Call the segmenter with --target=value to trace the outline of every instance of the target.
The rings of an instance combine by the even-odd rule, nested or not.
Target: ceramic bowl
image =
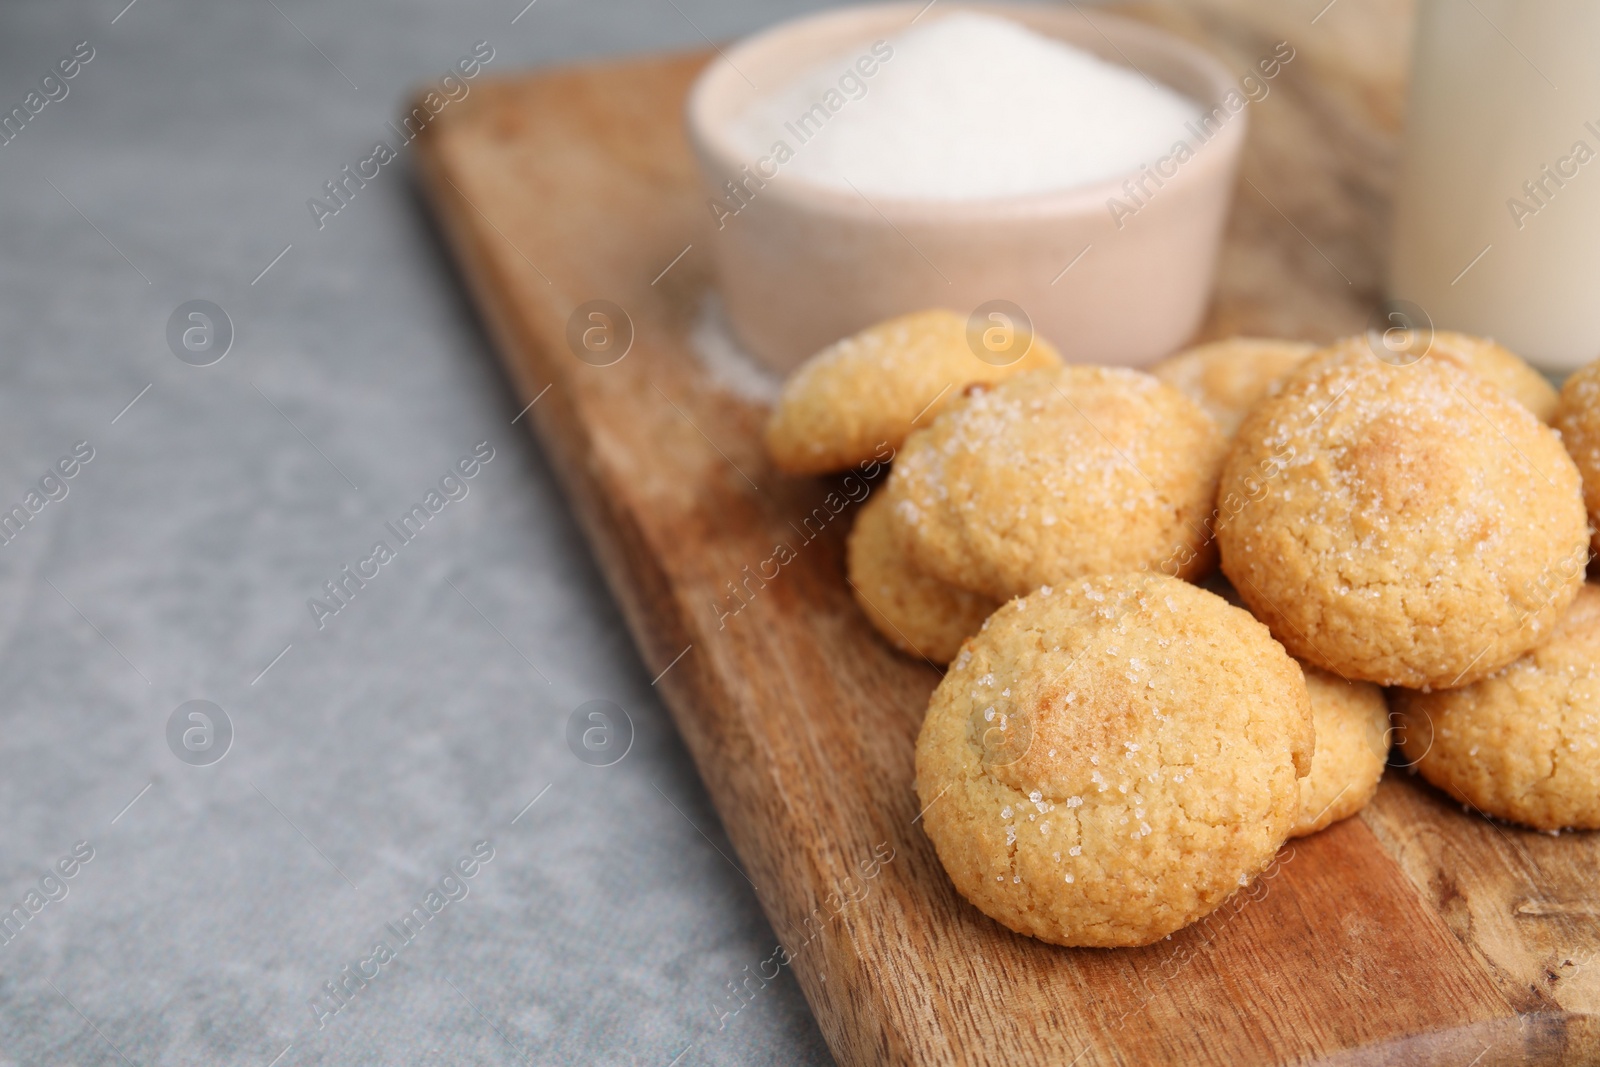
[[[885,318],[939,305],[968,315],[994,299],[1014,302],[1069,361],[1137,366],[1169,354],[1192,335],[1205,312],[1247,122],[1245,109],[1229,112],[1223,97],[1238,86],[1234,77],[1210,55],[1162,30],[1109,15],[1084,16],[1075,6],[972,5],[966,8],[1001,15],[1161,81],[1223,117],[1186,139],[1197,150],[1132,211],[1125,177],[1056,192],[993,199],[945,202],[858,195],[779,172],[758,185],[727,130],[765,87],[772,92],[830,57],[847,57],[904,31],[916,16],[932,21],[962,7],[912,2],[846,8],[784,23],[745,40],[711,62],[692,88],[687,105],[687,130],[702,173],[718,281],[729,323],[741,344],[771,369],[785,373],[823,346]]]

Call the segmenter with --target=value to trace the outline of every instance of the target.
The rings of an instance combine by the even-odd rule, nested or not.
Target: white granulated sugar
[[[919,24],[879,45],[873,76],[861,78],[857,61],[872,54],[872,42],[820,64],[772,95],[758,98],[729,132],[748,160],[776,159],[763,170],[873,197],[950,201],[998,198],[1068,189],[1126,175],[1168,152],[1186,134],[1184,123],[1199,116],[1199,106],[1174,90],[1146,80],[1141,74],[1001,18],[964,11]]]
[[[720,300],[715,293],[709,293],[703,303],[690,335],[690,344],[714,387],[746,400],[767,405],[774,403],[782,388],[782,382],[742,349],[729,328]]]

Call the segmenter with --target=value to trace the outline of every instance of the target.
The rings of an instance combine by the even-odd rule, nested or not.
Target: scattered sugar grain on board
[[[736,146],[750,161],[769,156],[780,141],[795,153],[781,171],[848,193],[940,201],[984,199],[1067,189],[1125,175],[1167,153],[1186,134],[1184,123],[1198,118],[1199,106],[1170,88],[1148,82],[1136,72],[998,17],[959,11],[927,21],[889,39],[894,52],[865,83],[865,94],[845,101],[804,144],[788,128],[838,88],[839,79],[869,47],[864,44],[814,66],[782,90],[757,100],[728,130]]]
[[[713,385],[744,399],[770,405],[776,401],[782,389],[782,382],[741,348],[728,325],[719,296],[712,292],[702,303],[690,336],[690,345]]]

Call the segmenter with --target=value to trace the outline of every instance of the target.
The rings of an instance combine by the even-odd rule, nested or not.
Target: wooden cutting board
[[[764,408],[719,385],[688,343],[709,284],[709,222],[680,125],[684,92],[708,56],[694,53],[485,81],[442,114],[418,143],[424,185],[522,399],[527,417],[562,481],[641,651],[672,713],[833,1052],[842,1064],[1493,1064],[1600,1063],[1600,992],[1600,842],[1595,834],[1549,838],[1472,817],[1396,768],[1364,815],[1285,847],[1269,875],[1206,921],[1138,951],[1063,950],[1011,934],[970,907],[951,889],[921,828],[912,782],[913,741],[937,671],[891,652],[857,612],[843,579],[842,544],[853,505],[834,513],[836,481],[784,479],[768,466],[758,442]],[[1248,332],[1325,339],[1361,328],[1379,293],[1410,13],[1397,1],[1303,0],[1206,0],[1132,12],[1201,41],[1241,73],[1285,39],[1297,54],[1252,113],[1252,134],[1206,335]],[[568,343],[569,316],[591,299],[625,308],[635,335],[625,359],[603,368],[577,359]],[[773,560],[780,544],[793,554],[771,579]],[[715,1037],[711,1019],[687,1050]]]

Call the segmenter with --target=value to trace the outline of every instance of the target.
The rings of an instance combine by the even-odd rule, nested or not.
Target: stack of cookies
[[[953,312],[929,311],[889,321],[821,352],[790,378],[766,428],[774,465],[797,475],[844,469],[893,447],[893,471],[863,504],[848,545],[848,582],[868,620],[896,649],[949,668],[930,701],[915,759],[925,827],[957,889],[1008,928],[1062,945],[1129,946],[1153,942],[1203,917],[1267,867],[1286,838],[1315,832],[1360,810],[1375,793],[1394,739],[1402,761],[1476,811],[1542,829],[1600,828],[1600,591],[1585,585],[1593,512],[1600,509],[1600,365],[1575,376],[1561,395],[1505,348],[1468,335],[1391,331],[1317,347],[1286,341],[1236,339],[1192,349],[1146,372],[1063,364],[1042,338],[1026,338],[998,360]]]

